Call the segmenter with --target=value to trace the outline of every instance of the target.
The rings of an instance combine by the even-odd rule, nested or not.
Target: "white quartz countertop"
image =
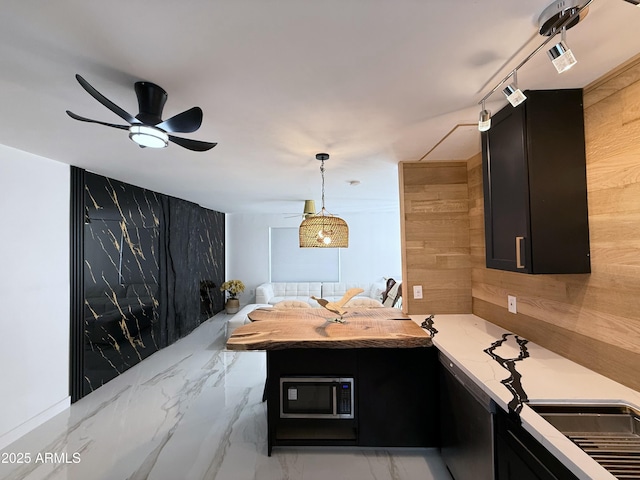
[[[588,403],[616,404],[621,403],[640,408],[640,393],[575,363],[540,346],[471,314],[454,315],[435,315],[428,329],[432,335],[434,345],[460,368],[505,411],[511,409],[519,412],[523,427],[571,470],[578,478],[586,480],[616,480],[613,476],[528,406],[526,402],[537,403],[566,403],[571,404]],[[412,320],[420,325],[429,315],[411,315]],[[515,379],[507,367],[516,372]],[[501,383],[511,377],[512,381]]]

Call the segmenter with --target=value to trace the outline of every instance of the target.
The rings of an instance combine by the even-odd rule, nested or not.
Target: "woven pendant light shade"
[[[299,239],[300,247],[305,248],[347,248],[349,231],[347,223],[342,218],[327,214],[323,211],[315,215],[311,216],[303,220],[299,228]]]
[[[324,203],[324,163],[330,156],[325,153],[318,153],[315,158],[322,162],[320,168],[322,180],[322,206],[321,211],[316,214],[306,215],[307,209],[307,202],[305,202],[305,218],[300,225],[299,230],[299,244],[301,248],[348,248],[348,242],[349,231],[347,223],[342,219],[327,212]]]

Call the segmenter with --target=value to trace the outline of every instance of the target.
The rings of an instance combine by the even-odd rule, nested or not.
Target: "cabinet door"
[[[508,431],[506,437],[498,436],[496,444],[497,454],[497,480],[560,480],[556,476],[549,472],[542,462],[532,454],[512,432]]]
[[[358,350],[358,382],[357,386],[359,429],[359,446],[412,447],[437,447],[439,443],[437,422],[432,413],[438,412],[437,381],[437,352],[435,348],[399,348],[395,349],[366,348]]]
[[[543,446],[503,411],[499,410],[496,416],[496,480],[577,480],[576,476]]]
[[[495,476],[494,464],[493,425],[493,416],[488,398],[480,400],[469,389],[472,382],[468,379],[461,380],[462,373],[455,368],[441,364],[439,377],[440,405],[439,417],[440,421],[440,440],[441,456],[455,480],[494,480]],[[443,357],[442,363],[451,361]]]
[[[503,109],[494,116],[490,131],[482,135],[485,212],[486,264],[488,268],[525,272],[530,272],[530,253],[527,247],[530,236],[529,228],[529,189],[526,150],[524,106],[513,108]]]

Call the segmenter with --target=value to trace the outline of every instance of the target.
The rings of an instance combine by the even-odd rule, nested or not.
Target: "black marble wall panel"
[[[83,287],[84,309],[82,322],[83,334],[83,365],[81,370],[83,379],[82,393],[76,399],[97,388],[153,353],[189,333],[203,321],[223,309],[223,294],[218,288],[224,280],[224,214],[205,209],[193,203],[160,194],[98,175],[84,172],[84,220],[83,231],[84,269],[76,275],[84,277]]]
[[[159,259],[161,204],[160,197],[154,192],[86,172],[84,201],[85,209],[84,236],[84,394],[90,392],[142,360],[162,347],[160,339],[161,327],[158,290],[160,265]]]
[[[189,202],[172,197],[162,198],[163,223],[168,226],[164,231],[161,260],[168,267],[162,271],[161,294],[161,305],[162,317],[167,319],[165,334],[167,342],[172,342],[192,331],[201,321],[222,310],[224,302],[224,294],[218,289],[224,281],[224,214],[201,208]]]

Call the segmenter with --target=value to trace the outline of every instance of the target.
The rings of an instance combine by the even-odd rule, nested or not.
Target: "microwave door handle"
[[[336,416],[337,416],[337,389],[336,385],[334,385],[333,384],[332,389],[333,403],[332,401],[333,408],[333,415]]]

